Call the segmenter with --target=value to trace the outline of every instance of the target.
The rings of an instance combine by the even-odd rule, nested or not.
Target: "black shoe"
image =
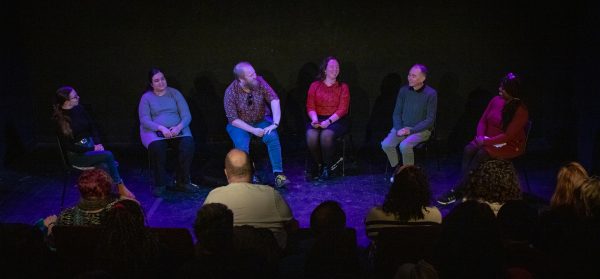
[[[320,164],[313,164],[310,168],[310,169],[305,170],[305,180],[308,181],[316,180],[320,176],[322,165]]]
[[[456,194],[452,188],[451,190],[439,198],[437,199],[437,203],[441,204],[442,205],[448,205],[453,203],[456,202]]]
[[[194,193],[200,192],[198,191],[200,190],[199,186],[190,182],[190,183],[181,184],[177,184],[176,186],[169,189],[169,190],[177,192]]]
[[[324,165],[320,175],[318,178],[321,181],[325,181],[330,179],[332,174],[332,172],[330,168],[326,165]]]

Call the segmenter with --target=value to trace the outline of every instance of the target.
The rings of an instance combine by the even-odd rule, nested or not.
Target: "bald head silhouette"
[[[237,149],[233,149],[229,151],[225,159],[225,173],[229,183],[240,182],[250,182],[253,172],[252,163],[247,153],[241,150]]]

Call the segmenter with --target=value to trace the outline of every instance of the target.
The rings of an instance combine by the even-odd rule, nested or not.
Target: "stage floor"
[[[365,235],[364,218],[371,207],[382,203],[389,186],[385,173],[385,160],[383,152],[379,150],[362,151],[356,157],[354,167],[349,169],[346,176],[319,183],[304,181],[305,156],[304,152],[288,152],[284,151],[284,167],[289,178],[292,182],[290,186],[280,191],[289,204],[295,217],[299,222],[301,227],[309,227],[310,213],[320,203],[326,200],[335,200],[341,204],[347,215],[347,225],[356,229],[359,246],[366,247],[369,242]],[[145,210],[148,225],[154,227],[183,227],[191,229],[197,212],[210,190],[225,183],[222,167],[225,149],[202,155],[202,149],[197,152],[200,159],[195,160],[193,168],[193,181],[202,186],[201,193],[193,194],[167,192],[163,198],[156,198],[151,195],[150,175],[147,169],[146,153],[142,149],[122,147],[113,147],[113,151],[120,163],[120,171],[129,189],[134,192]],[[8,168],[0,172],[0,222],[11,223],[33,223],[46,216],[59,213],[63,183],[63,173],[62,164],[56,147],[52,145],[43,145],[10,164]],[[563,161],[540,155],[531,154],[517,166],[524,191],[528,192],[524,177],[527,172],[531,193],[526,194],[526,198],[537,206],[541,206],[548,201],[554,189],[556,172]],[[433,155],[420,160],[430,179],[434,198],[442,194],[457,182],[461,154],[440,155],[440,170]],[[68,185],[65,206],[71,206],[77,202],[78,196],[73,177]],[[440,207],[443,214],[447,214],[451,207]]]

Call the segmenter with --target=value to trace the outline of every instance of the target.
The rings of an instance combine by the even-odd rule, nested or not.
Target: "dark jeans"
[[[105,151],[89,151],[84,153],[80,153],[68,152],[67,156],[68,156],[70,163],[75,166],[86,167],[94,166],[95,167],[99,167],[107,170],[109,174],[115,183],[121,183],[122,181],[118,169],[117,163],[112,152],[104,150]]]
[[[306,137],[308,148],[315,163],[319,164],[323,164],[330,166],[333,162],[336,150],[335,141],[337,138],[345,134],[349,129],[349,121],[347,117],[344,117],[334,122],[325,129],[315,128],[308,123],[306,133]],[[318,116],[319,123],[329,118],[329,116]]]
[[[491,157],[487,152],[483,146],[477,146],[474,140],[465,146],[463,156],[461,167],[461,173],[462,177],[455,191],[462,195],[466,189],[466,185],[468,181],[468,177],[470,173],[474,170],[483,162],[487,160],[491,159]]]
[[[178,165],[176,173],[176,179],[178,184],[183,184],[190,183],[190,169],[195,149],[195,143],[192,137],[186,136],[154,141],[148,146],[148,150],[150,165],[153,175],[154,183],[154,187],[171,186],[171,179],[167,173],[166,169],[167,155],[167,151],[170,146],[177,154]]]

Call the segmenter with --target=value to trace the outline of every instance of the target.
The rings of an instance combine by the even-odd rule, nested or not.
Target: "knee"
[[[325,130],[321,133],[320,140],[321,138],[321,142],[332,143],[335,139],[336,138],[334,132],[330,130]]]
[[[479,151],[480,149],[479,147],[471,142],[465,146],[464,149],[464,153],[467,154],[473,154]]]
[[[413,146],[410,144],[405,143],[407,142],[404,142],[400,143],[400,149],[402,153],[411,152],[413,151]]]
[[[278,135],[276,131],[270,131],[272,132],[268,134],[263,136],[263,141],[266,143],[278,142],[279,140]]]
[[[385,150],[395,149],[397,147],[394,145],[392,145],[386,142],[387,141],[382,141],[381,143],[381,147],[384,151]]]
[[[191,151],[193,152],[195,148],[195,142],[192,137],[183,137],[180,144],[183,151]]]

